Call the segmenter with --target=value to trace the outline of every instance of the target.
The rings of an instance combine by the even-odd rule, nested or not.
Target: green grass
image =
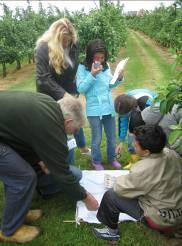
[[[158,82],[161,84],[165,82],[171,80],[171,79],[174,74],[173,73],[171,64],[167,63],[164,57],[160,56],[160,54],[150,46],[147,44],[145,42],[139,35],[138,33],[137,36],[137,37],[140,43],[145,49],[148,53],[150,57],[151,58],[156,61],[157,64],[160,69],[160,71],[162,75],[162,80]]]
[[[172,69],[172,65],[168,64],[156,51],[151,47],[138,35],[130,31],[127,41],[126,49],[122,53],[122,57],[130,57],[129,61],[126,67],[125,75],[124,88],[125,91],[131,90],[137,88],[144,88],[155,89],[157,84],[165,84],[169,80],[170,80],[173,74]]]
[[[27,80],[21,81],[21,82],[10,87],[9,86],[9,90],[17,90],[30,91],[34,91],[36,90],[35,85],[35,75],[33,74],[29,77],[31,78],[25,79]]]
[[[65,223],[64,220],[74,220],[75,214],[75,203],[63,194],[61,194],[49,200],[43,200],[35,193],[32,205],[33,208],[42,208],[44,212],[44,216],[41,220],[34,224],[40,227],[42,232],[41,236],[32,242],[23,245],[40,246],[73,246],[71,245],[80,246],[90,245],[97,246],[108,245],[107,243],[94,237],[92,231],[93,225],[85,223],[82,223],[76,227],[75,223]],[[122,57],[130,56],[130,60],[126,67],[125,84],[120,88],[127,90],[144,87],[154,88],[155,83],[153,83],[150,70],[152,65],[150,67],[146,66],[145,54],[154,62],[150,63],[159,66],[159,77],[164,78],[170,78],[170,67],[165,62],[154,50],[144,43],[142,39],[131,34],[130,33],[128,40],[126,49],[122,51]],[[168,245],[167,240],[157,233],[152,231],[139,223],[132,223],[126,222],[119,225],[121,235],[121,239],[118,244],[124,246],[163,246]],[[34,73],[30,78],[9,88],[11,90],[28,90],[35,91],[35,82]],[[83,157],[77,148],[75,152],[76,165],[80,167],[82,170],[87,169],[91,169],[90,160],[88,157]],[[101,146],[101,149],[103,157],[103,161],[107,169],[111,169],[111,165],[107,164],[106,155],[106,141],[104,136]],[[90,129],[87,123],[84,129],[88,147],[90,145]],[[130,157],[126,150],[125,151],[120,160],[124,165],[128,163]],[[0,211],[2,211],[4,205],[3,194],[3,188],[1,184],[0,189],[0,193],[2,196],[0,203]],[[13,244],[4,243],[0,244],[6,246],[10,246]],[[140,55],[142,51],[144,56]],[[163,81],[159,81],[159,83],[163,83]]]

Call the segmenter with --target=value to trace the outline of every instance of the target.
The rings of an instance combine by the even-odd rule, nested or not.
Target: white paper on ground
[[[82,171],[82,178],[80,182],[81,185],[96,198],[99,203],[101,202],[103,195],[107,189],[105,189],[104,184],[104,174],[108,174],[115,177],[128,174],[130,172],[127,170],[112,170],[94,171],[90,171],[84,170],[86,171]],[[82,221],[89,223],[95,223],[99,224],[100,222],[98,221],[96,217],[97,211],[88,211],[83,201],[78,201],[76,205],[76,214],[75,219],[77,224],[78,224]],[[136,221],[135,219],[128,215],[123,213],[120,213],[119,219],[119,223],[121,221],[128,221],[126,220]]]
[[[109,84],[111,85],[115,84],[116,80],[117,81],[120,74],[122,70],[123,70],[129,59],[130,58],[126,58],[122,60],[118,63],[118,64],[116,68],[112,79]]]

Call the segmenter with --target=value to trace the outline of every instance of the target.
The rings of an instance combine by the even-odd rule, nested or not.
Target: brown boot
[[[25,222],[24,220],[25,223],[30,223],[35,221],[41,218],[43,213],[42,214],[42,210],[40,209],[35,209],[33,210],[29,210],[25,218]]]
[[[40,231],[38,227],[32,226],[22,225],[22,226],[18,228],[16,232],[13,235],[9,236],[5,236],[0,230],[0,241],[3,242],[9,242],[22,243],[29,242],[36,238],[40,233]]]

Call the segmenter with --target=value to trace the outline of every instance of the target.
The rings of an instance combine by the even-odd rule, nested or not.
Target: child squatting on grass
[[[143,125],[134,129],[134,134],[135,138],[134,143],[135,152],[142,158],[131,169],[129,175],[120,176],[116,178],[113,188],[109,189],[104,195],[101,202],[97,215],[98,220],[103,223],[106,227],[102,229],[98,228],[94,228],[94,234],[101,239],[115,241],[119,240],[118,220],[120,211],[121,212],[125,213],[142,222],[152,228],[165,233],[173,231],[175,236],[179,236],[180,228],[178,227],[182,226],[182,183],[181,179],[182,175],[182,160],[178,154],[174,151],[165,147],[166,141],[166,136],[161,127],[156,125]]]

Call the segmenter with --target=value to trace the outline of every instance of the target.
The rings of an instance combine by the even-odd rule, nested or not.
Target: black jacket
[[[76,84],[75,81],[75,77],[78,65],[78,58],[79,50],[78,45],[73,45],[71,49],[70,50],[70,57],[74,65],[74,69],[70,66],[61,74],[57,74],[53,67],[49,66],[48,47],[47,43],[42,43],[38,48],[35,55],[36,61],[36,83],[37,91],[51,96],[52,97],[56,100],[58,100],[62,98],[65,92],[67,92],[71,94],[77,94]]]

